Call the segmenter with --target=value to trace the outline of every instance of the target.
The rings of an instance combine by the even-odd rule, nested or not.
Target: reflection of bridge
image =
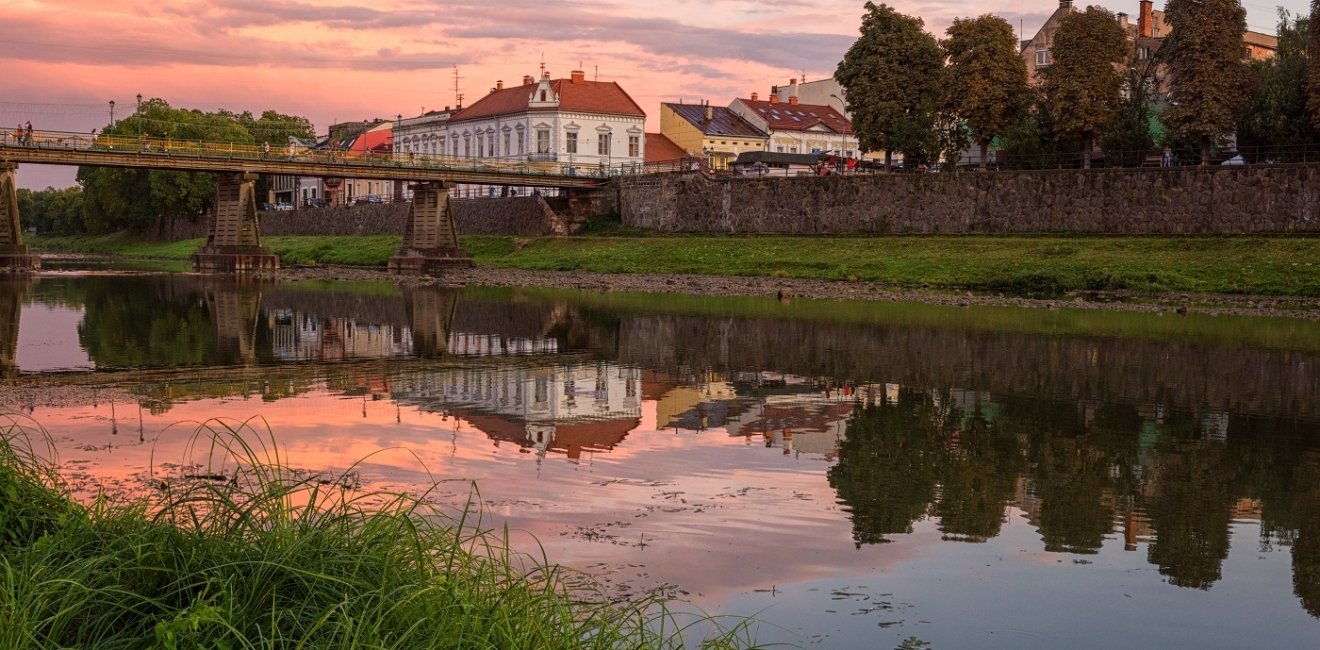
[[[605,184],[607,177],[578,175],[570,165],[552,162],[496,161],[469,158],[340,151],[309,151],[279,154],[254,145],[158,139],[39,131],[26,135],[0,133],[0,268],[23,269],[39,268],[39,261],[23,244],[13,175],[19,163],[211,172],[218,174],[215,220],[205,246],[194,255],[194,265],[198,270],[238,271],[278,269],[278,258],[260,245],[254,184],[258,174],[377,179],[417,183],[401,251],[389,263],[394,272],[425,273],[453,264],[470,264],[470,259],[459,250],[447,191],[455,183],[554,187],[587,191]]]

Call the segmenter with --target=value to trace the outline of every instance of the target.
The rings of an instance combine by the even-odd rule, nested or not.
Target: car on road
[[[354,202],[356,204],[375,204],[382,203],[382,197],[372,194],[361,196],[356,198]]]

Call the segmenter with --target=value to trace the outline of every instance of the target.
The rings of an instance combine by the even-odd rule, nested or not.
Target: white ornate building
[[[586,81],[583,71],[573,71],[568,79],[551,79],[548,72],[538,81],[527,75],[520,86],[505,87],[501,80],[484,98],[450,116],[447,125],[448,153],[453,156],[511,161],[548,161],[574,165],[579,173],[599,173],[601,168],[641,166],[644,160],[645,136],[644,132],[645,112],[616,82]]]

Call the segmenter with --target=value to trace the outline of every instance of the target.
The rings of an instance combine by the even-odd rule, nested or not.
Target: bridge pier
[[[0,163],[0,272],[22,272],[40,269],[40,257],[32,254],[29,248],[22,241],[22,230],[19,214],[15,177],[16,163],[5,161]]]
[[[418,183],[413,186],[414,194],[406,229],[400,249],[388,262],[389,272],[395,274],[416,274],[427,275],[442,271],[446,268],[473,266],[471,258],[459,248],[448,191],[454,183]]]
[[[277,271],[279,267],[279,257],[261,246],[255,199],[255,181],[258,175],[251,173],[219,174],[217,181],[217,196],[215,219],[205,245],[192,256],[193,268],[198,271],[243,273],[248,272]]]

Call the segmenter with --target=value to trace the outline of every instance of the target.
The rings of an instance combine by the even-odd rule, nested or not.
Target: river
[[[1297,319],[587,292],[551,289],[401,287],[379,282],[258,282],[179,274],[57,271],[0,281],[0,410],[23,427],[48,431],[61,471],[79,496],[139,494],[159,480],[180,479],[199,467],[187,448],[200,423],[240,428],[255,440],[274,439],[289,466],[311,473],[350,473],[353,488],[411,491],[455,509],[476,498],[484,526],[509,526],[514,547],[590,573],[617,596],[659,590],[715,614],[757,617],[757,640],[823,648],[930,647],[1307,647],[1320,635],[1320,325]]]

